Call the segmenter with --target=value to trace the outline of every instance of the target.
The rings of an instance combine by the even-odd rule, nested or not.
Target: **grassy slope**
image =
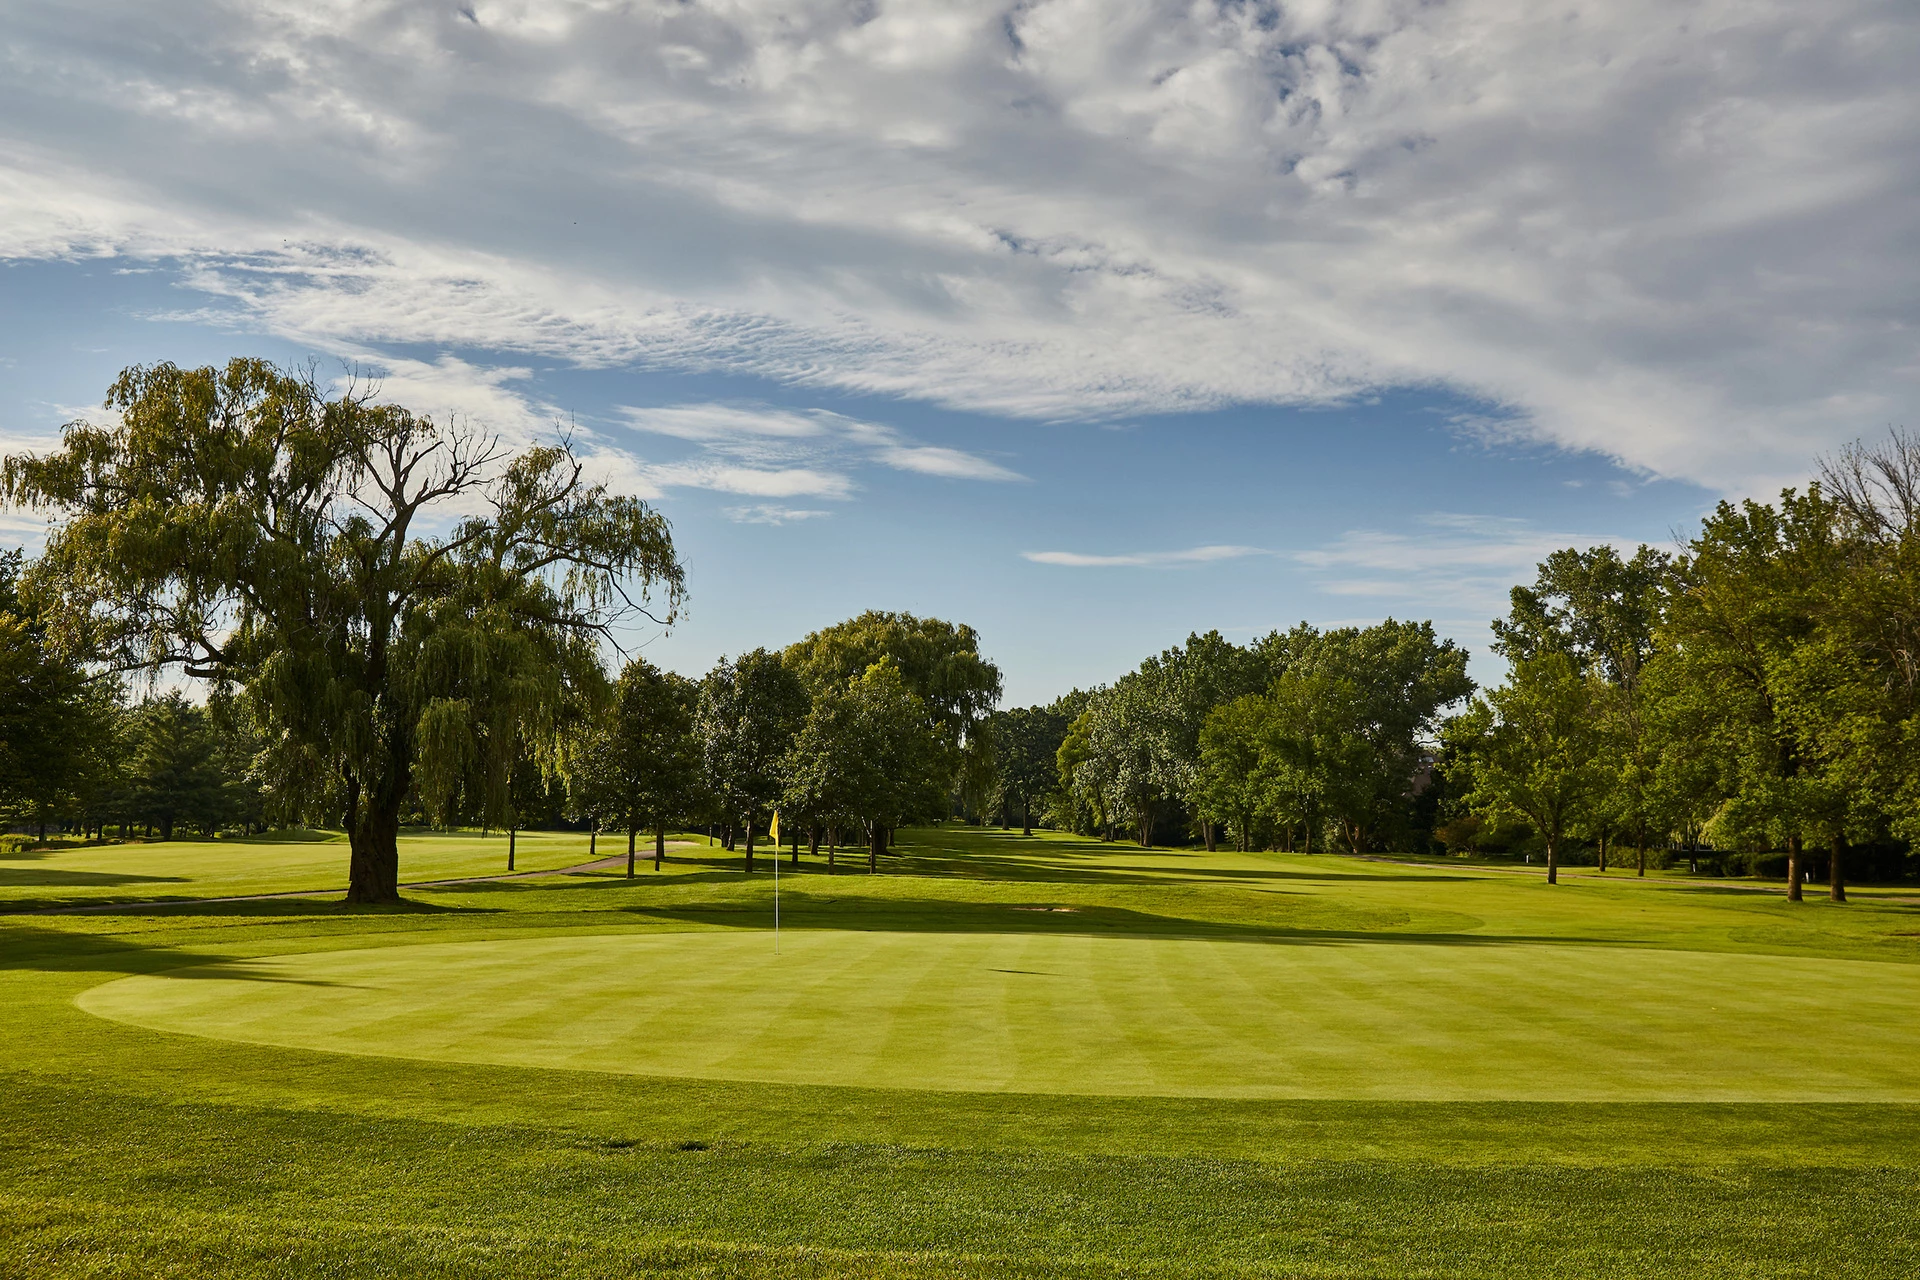
[[[71,999],[105,979],[221,959],[430,941],[740,929],[764,912],[769,885],[715,863],[689,863],[632,886],[612,877],[525,881],[422,893],[414,910],[350,914],[310,901],[171,908],[156,913],[0,919],[0,1001],[9,1069],[0,1097],[0,1275],[235,1274],[578,1275],[1073,1274],[1882,1276],[1919,1270],[1920,1108],[1900,1106],[1321,1102],[927,1093],[659,1078],[330,1055],[152,1032],[86,1016]],[[957,855],[921,847],[901,862],[921,875],[792,879],[816,924],[853,929],[1342,938],[1522,937],[1714,951],[1920,962],[1912,909],[1890,903],[1790,910],[1770,897],[1624,884],[1548,888],[1531,879],[1314,860],[1140,854],[970,835]],[[1073,913],[1014,911],[1032,905],[1076,905]],[[1614,980],[1603,949],[1592,982]]]
[[[319,891],[343,892],[347,881],[347,845],[343,835],[315,832],[227,839],[54,847],[0,856],[0,910],[26,910],[118,902],[185,901],[214,897]],[[403,882],[505,874],[508,836],[465,832],[412,834],[402,842],[400,874]],[[554,870],[583,863],[589,856],[589,837],[582,833],[521,832],[516,839],[515,871]],[[625,852],[622,837],[602,835],[596,853],[603,857]]]

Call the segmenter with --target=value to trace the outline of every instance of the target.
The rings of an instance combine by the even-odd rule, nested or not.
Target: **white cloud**
[[[695,442],[711,454],[765,465],[780,462],[830,465],[861,461],[896,469],[955,479],[1015,482],[1026,478],[988,459],[956,449],[916,443],[895,428],[822,410],[792,410],[763,405],[698,403],[648,408],[621,406],[619,410],[629,425],[640,431]]]
[[[811,497],[843,500],[851,495],[854,486],[847,476],[808,468],[765,469],[712,463],[693,462],[646,465],[639,470],[651,484],[661,489],[692,488],[758,497],[777,498]]]
[[[826,510],[789,508],[771,504],[757,504],[724,508],[724,513],[736,523],[772,525],[776,526],[801,521],[824,518],[832,514]]]
[[[1433,532],[1418,534],[1365,529],[1350,530],[1320,547],[1292,553],[1292,560],[1311,571],[1319,589],[1331,595],[1372,598],[1393,607],[1431,614],[1461,634],[1477,633],[1487,620],[1506,613],[1511,585],[1534,580],[1537,565],[1556,549],[1612,545],[1629,555],[1634,545],[1619,538],[1538,529],[1526,520],[1455,513],[1428,513],[1418,521]]]
[[[949,478],[994,481],[1014,481],[1025,479],[1021,475],[986,459],[952,448],[929,446],[891,445],[880,449],[875,456],[879,462],[896,469]]]
[[[1104,555],[1059,551],[1022,552],[1022,557],[1034,563],[1070,567],[1161,567],[1196,564],[1267,554],[1260,548],[1232,545],[1206,545],[1183,550]]]
[[[0,61],[0,257],[120,255],[130,269],[169,264],[247,322],[330,352],[391,342],[596,365],[636,362],[736,372],[1033,417],[1090,417],[1241,402],[1317,402],[1389,385],[1450,386],[1492,406],[1460,429],[1591,448],[1652,472],[1741,489],[1800,475],[1818,448],[1907,419],[1920,401],[1920,269],[1909,212],[1920,199],[1920,31],[1905,0],[1706,0],[1679,6],[1652,0],[1396,0],[1283,6],[975,0],[614,5],[580,0],[479,0],[467,9],[352,0],[227,0],[183,9],[112,0],[18,0]],[[890,465],[960,476],[956,462],[903,443]]]

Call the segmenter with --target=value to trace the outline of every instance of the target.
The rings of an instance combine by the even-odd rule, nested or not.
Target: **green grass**
[[[403,909],[356,910],[300,899],[0,919],[0,1276],[1089,1275],[1882,1277],[1920,1272],[1920,1063],[1911,1013],[1920,964],[1920,915],[1897,889],[1842,908],[1698,882],[1585,880],[1552,888],[1525,874],[1312,857],[1149,852],[1052,837],[918,831],[881,877],[783,868],[781,956],[770,950],[771,881],[718,850],[686,849],[660,874],[545,877],[416,891]],[[312,876],[314,845],[259,845],[250,884]],[[214,897],[237,878],[180,864],[192,892]],[[443,855],[410,841],[410,863]]]
[[[347,865],[347,841],[338,833],[304,832],[204,841],[132,842],[45,848],[0,855],[0,909],[50,908],[119,902],[192,901],[209,897],[307,892],[345,892]],[[505,833],[417,832],[403,840],[400,873],[403,882],[503,874],[506,870],[508,838]],[[589,837],[583,833],[521,832],[516,839],[515,871],[554,870],[583,863],[589,856]],[[596,854],[603,857],[625,852],[622,837],[602,836]]]

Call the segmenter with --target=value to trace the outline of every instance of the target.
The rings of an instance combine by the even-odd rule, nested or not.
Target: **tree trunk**
[[[509,854],[507,868],[509,872],[514,871],[515,867],[517,844],[517,826],[511,826],[509,830]]]
[[[664,834],[664,823],[657,823],[655,829],[654,869],[659,872],[663,866],[665,841]]]
[[[1846,903],[1846,897],[1843,864],[1843,856],[1846,842],[1843,834],[1837,831],[1833,834],[1831,855],[1829,865],[1829,896],[1831,901],[1838,903]]]
[[[1547,884],[1557,884],[1557,836],[1549,833],[1547,841]]]
[[[817,859],[819,854],[820,840],[820,829],[818,825],[810,825],[808,829],[808,857]]]
[[[1216,842],[1214,826],[1210,820],[1203,818],[1202,823],[1204,841],[1207,852],[1211,853],[1216,852]]]
[[[1023,836],[1032,837],[1032,826],[1030,814],[1030,799],[1023,796],[1022,804],[1023,826]]]
[[[752,873],[753,869],[754,837],[753,823],[750,817],[744,824],[743,828],[744,838],[744,869],[746,873]]]
[[[790,864],[797,866],[800,860],[800,827],[794,826],[792,832]]]
[[[349,786],[348,831],[350,850],[349,888],[345,900],[350,903],[389,903],[399,901],[397,880],[398,866],[397,841],[399,812],[405,789],[381,788],[394,793],[368,797],[364,806],[360,802],[360,788],[357,781]]]
[[[1637,876],[1644,877],[1646,873],[1646,851],[1644,830],[1637,837],[1636,848]]]
[[[870,833],[871,837],[869,847],[869,867],[870,873],[876,873],[878,858],[884,847],[886,836],[886,829],[877,819],[871,823]]]
[[[628,831],[627,852],[627,862],[626,875],[629,880],[635,878],[636,864],[636,842],[637,830],[631,826]]]
[[[1152,820],[1150,806],[1142,805],[1136,809],[1136,821],[1138,841],[1139,846],[1144,849],[1152,847]]]
[[[1607,835],[1603,832],[1600,836],[1598,846],[1598,872],[1603,875],[1607,869],[1607,856],[1608,842]]]
[[[834,873],[836,865],[836,856],[838,840],[838,827],[828,827],[828,869],[830,874]]]
[[[1789,837],[1787,872],[1788,883],[1787,900],[1793,902],[1803,902],[1801,870],[1802,838],[1796,834]]]
[[[590,829],[590,839],[589,862],[597,860],[597,826]]]

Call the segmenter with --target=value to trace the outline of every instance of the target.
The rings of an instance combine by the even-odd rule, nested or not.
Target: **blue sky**
[[[113,1],[11,7],[0,88],[0,446],[41,448],[129,362],[257,355],[375,371],[392,399],[528,440],[570,422],[601,475],[668,513],[690,574],[691,608],[671,634],[634,633],[648,655],[686,672],[878,606],[972,622],[1018,703],[1109,679],[1195,629],[1246,639],[1275,627],[1419,616],[1479,650],[1508,587],[1557,545],[1668,543],[1715,501],[1803,480],[1818,452],[1910,419],[1920,389],[1916,25],[1897,3],[1805,7],[1509,4],[1209,5],[703,3],[231,4],[167,17]],[[0,532],[30,542],[33,520],[12,512]]]

